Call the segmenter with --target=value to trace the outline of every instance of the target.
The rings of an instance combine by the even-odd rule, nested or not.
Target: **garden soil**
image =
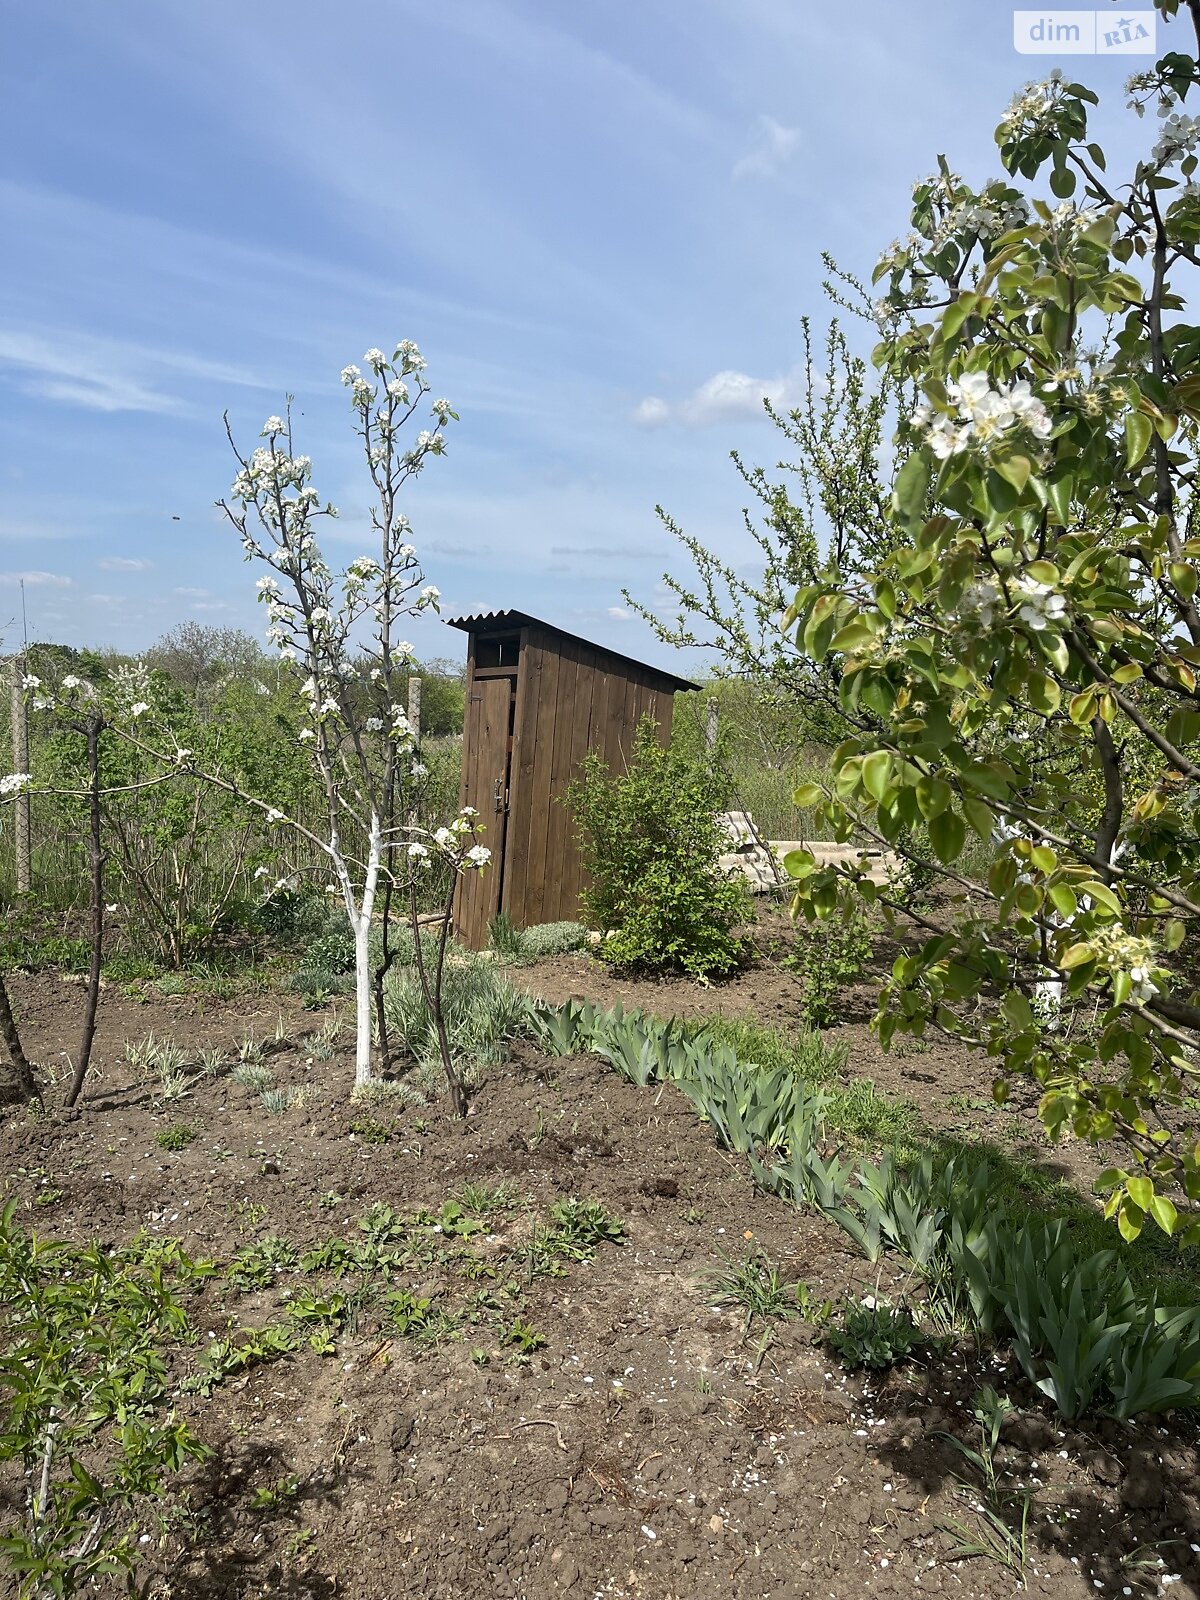
[[[259,1596],[543,1600],[558,1596],[651,1600],[848,1600],[857,1596],[1200,1596],[1200,1464],[1192,1435],[1178,1418],[1136,1426],[1061,1427],[1002,1354],[934,1350],[884,1376],[847,1375],[801,1316],[761,1324],[719,1298],[718,1277],[756,1248],[819,1301],[905,1291],[891,1267],[879,1281],[831,1223],[762,1195],[674,1089],[637,1090],[595,1058],[555,1060],[522,1045],[477,1088],[470,1117],[458,1125],[437,1108],[350,1105],[350,1038],[322,1061],[301,1036],[324,1018],[270,997],[215,1008],[184,997],[137,1002],[110,990],[103,1000],[96,1070],[78,1115],[10,1116],[0,1128],[0,1158],[23,1223],[50,1237],[126,1242],[142,1229],[221,1262],[269,1233],[306,1245],[334,1234],[348,1237],[371,1202],[436,1211],[465,1185],[506,1186],[517,1203],[488,1217],[490,1248],[518,1253],[533,1221],[564,1196],[598,1200],[624,1224],[624,1241],[523,1286],[519,1315],[546,1341],[520,1365],[488,1327],[430,1347],[412,1343],[366,1314],[330,1356],[305,1351],[183,1399],[182,1409],[213,1454],[186,1474],[162,1539],[144,1546],[143,1593],[165,1600]],[[974,1442],[971,1397],[989,1381],[1019,1402],[999,1456],[1007,1482],[1033,1490],[1024,1581],[997,1560],[955,1552],[982,1527],[971,1470],[951,1439]],[[123,1061],[125,1041],[168,1035],[184,1046],[234,1049],[247,1032],[292,1040],[269,1057],[277,1084],[305,1089],[304,1105],[277,1116],[229,1077],[201,1081],[168,1105]],[[75,1044],[81,989],[45,975],[12,983],[29,1055],[51,1067]],[[291,1278],[239,1304],[214,1278],[188,1306],[200,1338],[276,1314]],[[528,975],[544,993],[646,1001],[577,963],[554,962]],[[187,1118],[199,1132],[177,1155],[161,1149],[154,1135]],[[0,1524],[13,1518],[21,1487],[0,1476]],[[463,1294],[439,1280],[410,1285],[417,1292]],[[753,1003],[760,1021],[779,1021],[762,991]],[[692,989],[697,1009],[713,1010],[713,994]],[[941,1056],[922,1056],[921,1071],[943,1072]]]

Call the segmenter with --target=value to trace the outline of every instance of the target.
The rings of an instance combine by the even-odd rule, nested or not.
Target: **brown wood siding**
[[[539,640],[540,630],[527,629],[522,632],[512,759],[511,765],[505,884],[502,906],[517,927],[529,926],[525,914],[527,864],[529,860],[533,789],[544,656]]]
[[[479,841],[492,851],[492,861],[485,870],[462,873],[456,891],[455,926],[459,939],[470,948],[486,947],[489,924],[499,908],[502,878],[507,863],[504,812],[496,806],[496,789],[499,782],[503,802],[503,786],[508,760],[508,736],[512,678],[496,679],[475,679],[468,691],[461,805],[472,805],[479,813],[477,824]]]
[[[497,711],[488,692],[498,685],[488,669],[476,669],[476,636],[469,636],[462,803],[476,805],[488,830],[481,837],[497,855],[488,873],[465,878],[455,905],[458,937],[476,948],[486,945],[488,921],[501,907],[519,928],[579,916],[579,894],[585,886],[574,821],[562,799],[589,751],[595,751],[615,774],[625,772],[639,722],[648,714],[657,721],[660,741],[669,744],[674,694],[661,675],[572,637],[531,621],[523,629],[515,685],[515,714],[508,768],[507,824],[493,816],[492,771],[497,759]]]

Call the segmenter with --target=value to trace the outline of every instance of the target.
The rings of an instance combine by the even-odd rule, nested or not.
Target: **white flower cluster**
[[[28,788],[32,782],[31,775],[27,773],[14,773],[0,777],[0,797],[7,797],[21,792]]]
[[[1066,599],[1052,586],[1023,574],[1008,580],[1005,589],[995,577],[988,576],[971,585],[962,596],[955,618],[961,624],[968,624],[975,630],[986,632],[991,630],[999,616],[1015,612],[1017,619],[1034,632],[1042,632],[1060,626],[1066,614]]]
[[[1026,135],[1049,131],[1053,124],[1063,78],[1062,69],[1054,69],[1046,79],[1028,83],[1014,97],[1001,120],[1000,129],[1011,136]]]
[[[1148,939],[1126,933],[1119,925],[1100,928],[1090,936],[1089,941],[1100,964],[1114,977],[1122,973],[1127,973],[1131,984],[1131,998],[1135,1004],[1143,1005],[1161,991],[1154,981],[1156,970],[1153,947]]]
[[[1069,201],[1062,201],[1052,211],[1050,217],[1051,224],[1058,232],[1073,236],[1078,236],[1099,219],[1100,212],[1092,207],[1080,207]]]
[[[311,459],[306,455],[291,456],[277,449],[259,446],[235,477],[231,494],[244,503],[252,502],[261,495],[294,489],[298,491],[293,504],[300,506],[317,505],[319,498],[316,490],[306,485],[311,469]]]
[[[1200,118],[1194,118],[1178,112],[1173,112],[1164,118],[1161,124],[1159,137],[1152,150],[1152,159],[1158,166],[1167,165],[1194,151],[1200,138]]]
[[[407,847],[408,858],[416,867],[428,866],[436,852],[467,870],[482,870],[491,860],[491,850],[477,843],[467,844],[467,840],[475,835],[478,810],[466,805],[448,826],[439,827],[429,836],[430,844],[416,840]]]
[[[922,431],[934,455],[943,460],[975,446],[985,451],[1001,435],[1015,428],[1024,429],[1038,439],[1045,439],[1052,430],[1052,421],[1043,403],[1033,394],[1030,384],[1023,379],[1005,387],[993,388],[987,373],[970,373],[946,387],[949,397],[957,407],[958,419],[944,415],[935,415],[927,403],[918,407],[912,418],[913,426]]]

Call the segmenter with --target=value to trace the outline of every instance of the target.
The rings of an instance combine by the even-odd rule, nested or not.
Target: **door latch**
[[[501,813],[505,810],[504,787],[503,778],[497,777],[494,788],[494,809],[497,814]]]

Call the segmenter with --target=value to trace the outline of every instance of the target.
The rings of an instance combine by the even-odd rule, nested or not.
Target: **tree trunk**
[[[355,1089],[363,1087],[372,1081],[371,1062],[372,1030],[372,989],[370,965],[370,930],[382,854],[382,837],[379,818],[373,814],[370,825],[368,858],[362,897],[357,917],[352,919],[355,942],[356,1007],[356,1046]]]
[[[89,853],[91,891],[91,939],[89,974],[81,1041],[72,1080],[65,1102],[68,1108],[74,1107],[81,1093],[87,1074],[95,1034],[101,975],[104,925],[104,858],[102,850],[101,827],[99,740],[104,723],[100,712],[92,712],[86,725],[87,757],[90,790],[89,803],[90,834]]]
[[[25,1056],[2,973],[0,975],[0,1033],[7,1047],[12,1067],[15,1083],[10,1093],[6,1095],[0,1092],[0,1101],[27,1103],[36,1099],[40,1104],[42,1098],[31,1067]]]

